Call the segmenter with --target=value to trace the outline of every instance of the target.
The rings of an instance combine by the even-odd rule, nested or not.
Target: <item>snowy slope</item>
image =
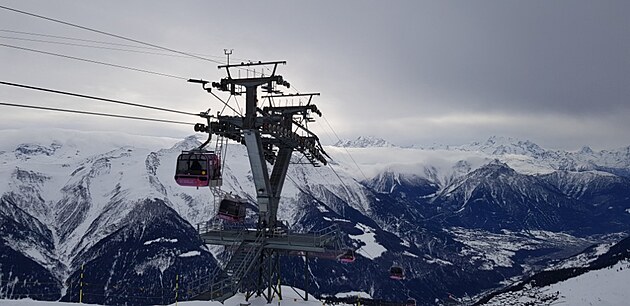
[[[484,305],[553,305],[560,304],[580,306],[583,305],[608,305],[612,306],[627,305],[628,297],[627,289],[630,282],[630,261],[622,261],[612,266],[599,270],[590,271],[578,276],[564,281],[540,288],[536,287],[528,286],[523,290],[516,292],[509,292],[495,297]]]
[[[479,305],[554,305],[558,304],[575,305],[626,305],[628,298],[627,286],[630,281],[630,239],[626,238],[615,245],[603,244],[588,249],[574,257],[570,258],[554,268],[543,271],[533,275],[524,281],[481,299]],[[586,258],[590,256],[594,258]]]
[[[269,305],[263,297],[253,297],[247,302],[244,294],[238,294],[222,303],[211,301],[178,301],[180,302],[169,304],[171,305],[194,306],[239,306],[243,304],[247,304],[253,306],[258,306]],[[281,290],[284,298],[280,300],[276,297],[272,300],[272,304],[276,305],[279,304],[287,306],[294,306],[298,305],[305,306],[321,306],[322,302],[316,299],[312,296],[309,296],[309,301],[304,301],[290,286],[282,286]],[[12,300],[6,300],[0,299],[0,305],[23,306],[76,306],[77,303],[62,302],[40,301],[30,299]],[[81,305],[100,305],[98,304],[84,303]],[[294,290],[302,291],[299,288]],[[364,298],[367,294],[363,294]]]
[[[56,251],[56,259],[68,265],[77,250],[88,247],[117,227],[120,217],[129,212],[132,206],[119,205],[114,217],[112,207],[124,197],[127,202],[151,197],[153,191],[146,188],[145,180],[139,175],[145,166],[143,161],[133,156],[147,154],[153,148],[159,147],[175,140],[151,137],[135,137],[130,135],[107,133],[90,133],[62,130],[48,131],[46,138],[42,136],[41,131],[2,131],[0,178],[0,191],[15,202],[27,213],[36,218],[52,233]],[[139,144],[139,149],[132,148],[129,143]],[[33,256],[35,260],[43,260],[43,256]],[[122,191],[119,186],[126,186]],[[30,246],[17,247],[23,249]]]
[[[60,294],[75,295],[81,268],[86,267],[94,284],[90,290],[100,292],[92,299],[115,304],[117,294],[122,295],[126,288],[109,285],[118,281],[134,282],[133,278],[143,274],[145,282],[150,283],[152,278],[168,277],[170,282],[176,273],[194,275],[215,267],[214,260],[197,236],[192,226],[172,210],[178,208],[157,177],[150,156],[161,148],[171,147],[180,140],[109,133],[92,133],[61,130],[50,130],[44,138],[39,131],[3,131],[0,158],[1,201],[6,215],[0,223],[16,224],[10,232],[4,225],[2,245],[46,268],[63,286]],[[4,281],[30,284],[12,291],[14,297],[43,294],[32,274],[4,273]],[[179,241],[174,244],[143,245],[144,240],[157,238],[167,234],[162,231],[171,231],[169,238]],[[210,197],[205,189],[204,199],[193,203],[197,210],[213,210],[207,204]],[[170,283],[159,282],[155,285],[138,284],[148,292],[162,290],[162,286],[170,287]],[[15,257],[7,262],[0,262],[0,271],[15,270],[14,263],[20,267]],[[178,268],[185,262],[201,268],[183,271]],[[187,257],[178,255],[193,253],[198,256]],[[38,282],[49,282],[42,275]],[[172,167],[170,173],[167,182],[172,182]],[[209,218],[213,212],[209,211],[204,217]]]

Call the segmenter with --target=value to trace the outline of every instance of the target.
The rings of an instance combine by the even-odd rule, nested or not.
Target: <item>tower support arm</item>
[[[245,129],[243,131],[254,182],[256,189],[257,201],[258,201],[260,217],[267,224],[269,224],[269,202],[271,195],[271,189],[267,165],[264,158],[262,142],[259,131],[255,129]]]
[[[271,225],[275,225],[279,203],[281,196],[282,189],[285,181],[288,168],[293,150],[293,148],[283,146],[279,150],[278,155],[271,174],[270,183],[273,197],[270,200],[270,207],[269,207],[273,220],[269,220]]]

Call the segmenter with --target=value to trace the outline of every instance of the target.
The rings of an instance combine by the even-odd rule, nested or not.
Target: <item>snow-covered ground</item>
[[[490,300],[486,305],[566,305],[579,306],[586,305],[613,306],[629,305],[628,294],[628,290],[630,282],[630,261],[621,261],[613,266],[599,270],[590,271],[576,277],[554,284],[540,288],[536,287],[528,286],[522,290],[515,292],[510,292],[499,295]]]
[[[266,300],[263,297],[253,298],[248,301],[245,300],[245,296],[242,294],[238,294],[227,300],[223,304],[215,301],[188,301],[171,304],[171,306],[179,305],[184,306],[232,306],[249,305],[253,306],[274,305],[295,306],[293,305],[308,306],[321,306],[322,302],[309,295],[309,301],[304,301],[290,286],[282,286],[281,291],[282,291],[283,299],[279,300],[276,296],[271,303],[267,304]],[[75,306],[80,304],[74,303],[56,302],[38,301],[30,299],[24,299],[20,300],[0,300],[0,305],[13,306]],[[361,292],[351,292],[344,294],[339,294],[336,296],[343,297],[350,295],[354,296],[357,295],[364,298],[371,298],[368,294]],[[304,294],[299,289],[295,289],[302,294]],[[98,305],[96,304],[81,304],[84,305]]]
[[[366,244],[362,246],[356,251],[366,257],[370,259],[374,259],[381,256],[387,249],[377,242],[376,242],[375,238],[374,229],[371,228],[363,224],[359,223],[355,226],[364,232],[360,235],[349,235],[353,239],[357,239]]]

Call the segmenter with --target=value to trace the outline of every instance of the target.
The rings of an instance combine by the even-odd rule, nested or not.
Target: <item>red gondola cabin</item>
[[[350,250],[347,250],[342,254],[337,257],[340,262],[345,263],[350,263],[354,262],[356,258],[355,257],[354,251]]]
[[[218,217],[224,220],[231,222],[240,222],[244,221],[246,214],[246,206],[247,202],[245,199],[235,198],[225,198],[220,202],[218,214]]]
[[[403,268],[399,266],[392,266],[390,269],[390,278],[396,280],[401,280],[405,278]]]
[[[181,186],[202,187],[216,187],[222,185],[221,168],[221,162],[219,156],[213,152],[207,151],[184,151],[178,156],[175,178],[176,182]]]

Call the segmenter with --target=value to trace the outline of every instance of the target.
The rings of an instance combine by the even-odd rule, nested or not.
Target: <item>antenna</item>
[[[228,49],[224,49],[224,53],[227,57],[227,65],[230,65],[230,60],[229,62],[230,56],[233,52],[233,49],[229,49],[229,52]]]

